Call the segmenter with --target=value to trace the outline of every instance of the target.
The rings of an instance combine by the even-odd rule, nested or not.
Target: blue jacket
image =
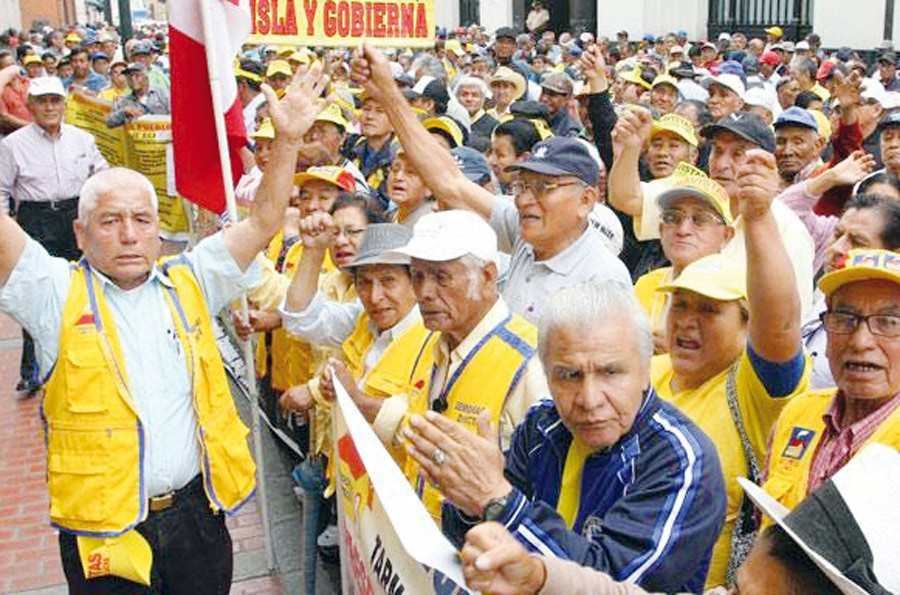
[[[499,520],[531,551],[576,561],[652,591],[702,591],[714,544],[723,526],[726,508],[726,492],[716,449],[705,434],[673,406],[660,400],[649,388],[631,429],[615,446],[593,453],[585,462],[578,516],[571,531],[556,511],[565,460],[572,437],[550,400],[533,406],[525,420],[515,431],[506,460],[505,476],[515,488]],[[441,518],[445,534],[460,546],[467,531],[475,522],[446,502]]]

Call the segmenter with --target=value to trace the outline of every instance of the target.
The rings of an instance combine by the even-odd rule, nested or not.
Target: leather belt
[[[64,199],[43,201],[19,201],[19,211],[24,205],[28,208],[56,211],[76,207],[78,201],[78,197]]]
[[[166,493],[149,498],[148,503],[149,512],[158,512],[166,510],[170,508],[182,500],[188,497],[199,488],[202,488],[202,475],[198,475],[180,489],[170,491]]]

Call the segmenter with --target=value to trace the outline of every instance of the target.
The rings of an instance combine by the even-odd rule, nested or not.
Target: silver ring
[[[435,464],[441,466],[445,463],[447,459],[447,455],[443,450],[436,446],[430,457]]]

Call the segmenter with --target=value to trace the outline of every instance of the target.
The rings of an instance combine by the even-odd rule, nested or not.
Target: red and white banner
[[[210,53],[216,56],[215,64],[218,72],[234,184],[242,173],[239,151],[247,142],[240,101],[238,97],[232,62],[251,29],[250,14],[238,5],[237,0],[176,0],[168,4],[169,14],[172,124],[176,187],[180,195],[210,211],[221,213],[225,208],[225,193],[218,149],[209,73],[207,63]],[[211,40],[203,39],[202,2],[209,2],[213,35]]]

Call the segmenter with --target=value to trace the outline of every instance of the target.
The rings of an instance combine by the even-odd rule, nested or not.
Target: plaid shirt
[[[900,393],[867,416],[844,428],[840,427],[843,413],[842,399],[838,393],[823,416],[825,427],[824,433],[813,459],[811,466],[807,493],[811,493],[823,484],[832,475],[844,466],[847,462],[874,433],[879,426],[900,406]]]

